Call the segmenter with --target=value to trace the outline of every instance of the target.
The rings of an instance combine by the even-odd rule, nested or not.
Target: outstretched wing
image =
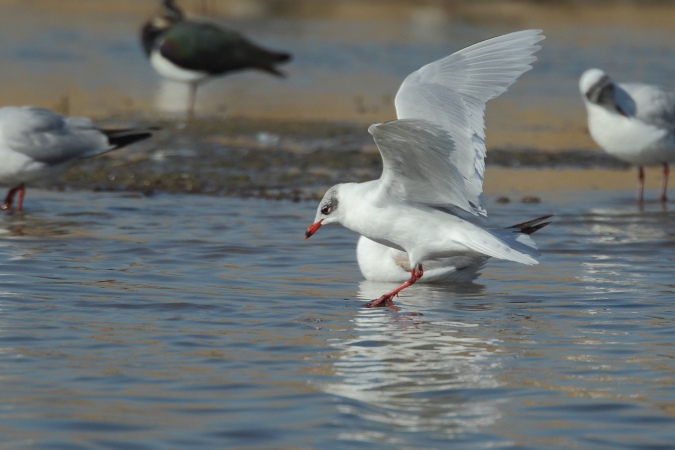
[[[380,179],[378,197],[384,200],[390,198],[407,203],[420,203],[437,207],[459,207],[467,211],[475,210],[478,205],[473,204],[464,193],[463,176],[453,162],[453,157],[457,150],[454,140],[445,129],[438,125],[423,119],[402,119],[369,126],[369,130],[383,158],[383,172]]]
[[[454,150],[448,154],[450,164],[461,177],[452,181],[453,187],[459,189],[453,198],[448,197],[445,203],[457,205],[475,215],[487,216],[481,194],[484,174],[484,160],[486,153],[484,115],[485,104],[505,91],[522,74],[531,69],[531,63],[537,59],[532,55],[541,48],[536,43],[544,39],[541,30],[526,30],[497,37],[471,46],[423,67],[406,78],[397,93],[395,103],[398,119],[423,119],[442,128],[454,143]],[[466,201],[455,203],[459,195],[465,197]],[[446,180],[451,178],[448,172]]]

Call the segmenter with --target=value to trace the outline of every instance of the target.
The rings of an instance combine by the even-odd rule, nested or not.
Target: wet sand
[[[572,168],[532,168],[518,169],[488,166],[484,187],[486,195],[543,195],[552,192],[580,192],[592,190],[630,190],[637,186],[637,169],[632,168],[628,169]],[[660,188],[662,171],[658,168],[647,168],[645,171],[646,181],[645,189],[655,189]]]
[[[62,177],[61,188],[138,192],[148,196],[158,192],[185,193],[314,201],[321,198],[327,188],[339,182],[361,182],[379,178],[382,166],[380,156],[369,135],[358,125],[347,124],[268,121],[232,120],[224,129],[217,121],[199,120],[177,130],[174,122],[159,123],[163,128],[152,139],[121,150],[81,162]],[[507,148],[488,148],[485,190],[487,196],[506,196],[513,200],[529,197],[539,197],[553,191],[582,191],[604,189],[631,190],[635,184],[636,170],[599,151],[589,150],[553,152]],[[658,188],[661,179],[660,168],[648,168],[647,173],[647,188]]]

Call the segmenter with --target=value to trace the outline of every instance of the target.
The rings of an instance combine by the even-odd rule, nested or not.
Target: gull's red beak
[[[324,219],[323,219],[311,224],[307,229],[305,235],[306,239],[310,238],[321,226]]]

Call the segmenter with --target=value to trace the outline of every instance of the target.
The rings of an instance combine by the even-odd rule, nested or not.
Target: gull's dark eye
[[[329,206],[325,206],[321,208],[321,213],[324,215],[328,215],[330,213],[330,209]]]

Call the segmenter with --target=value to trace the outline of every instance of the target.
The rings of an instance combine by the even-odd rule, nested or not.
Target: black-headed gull
[[[482,196],[485,149],[484,119],[483,115],[486,102],[504,92],[536,59],[533,55],[540,47],[535,44],[544,38],[539,30],[526,30],[494,38],[471,46],[419,69],[404,80],[395,98],[398,120],[372,125],[369,129],[383,157],[383,172],[380,179],[368,182],[339,184],[329,189],[319,204],[314,222],[306,229],[306,238],[310,237],[323,225],[338,223],[378,243],[407,253],[411,277],[400,286],[365,306],[391,306],[395,295],[421,278],[424,272],[423,262],[435,259],[463,256],[474,258],[493,257],[528,264],[535,264],[536,246],[529,236],[518,229],[486,229],[481,222],[487,216]]]
[[[9,106],[0,108],[0,184],[12,186],[0,208],[5,209],[11,208],[14,197],[18,192],[17,210],[21,210],[25,193],[25,183],[49,181],[57,177],[79,159],[95,156],[150,137],[152,133],[147,130],[124,129],[120,130],[106,130],[97,128],[90,119],[82,117],[65,117],[46,109],[29,106],[16,107]]]
[[[593,68],[584,72],[580,78],[579,86],[587,112],[589,132],[596,143],[606,152],[624,161],[638,166],[638,201],[643,202],[644,180],[643,166],[663,164],[663,176],[660,200],[664,203],[667,199],[667,187],[669,172],[669,163],[675,161],[675,93],[666,92],[656,86],[640,83],[615,83],[603,70]]]
[[[369,281],[390,282],[403,282],[409,277],[410,268],[408,255],[403,251],[383,245],[369,239],[361,235],[357,244],[357,262],[363,276]],[[424,269],[424,277],[418,281],[427,283],[450,284],[470,283],[478,277],[482,269],[490,258],[484,255],[459,255],[435,259],[426,260],[422,262]],[[530,221],[514,225],[507,228],[520,230],[520,233],[531,234],[551,223],[543,221],[553,216],[549,215]]]
[[[251,42],[239,33],[219,27],[210,23],[187,20],[184,14],[175,4],[173,0],[162,0],[163,11],[144,24],[141,30],[141,41],[146,54],[151,64],[159,74],[169,79],[188,84],[190,89],[188,109],[188,118],[193,117],[197,86],[212,77],[246,69],[257,69],[278,76],[284,76],[275,66],[291,60],[291,54],[267,50]]]

